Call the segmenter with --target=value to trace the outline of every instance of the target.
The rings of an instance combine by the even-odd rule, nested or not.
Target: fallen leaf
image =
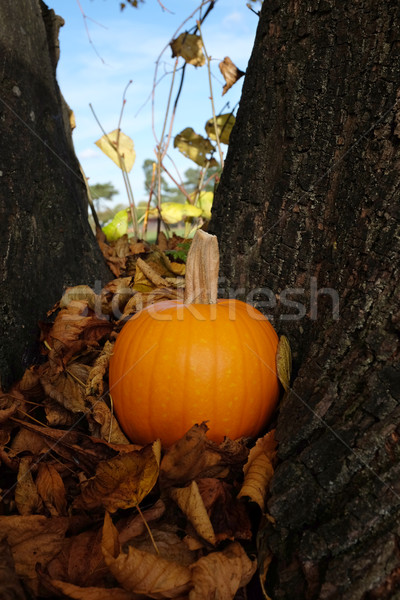
[[[106,563],[114,577],[126,590],[155,599],[176,598],[188,592],[190,588],[191,574],[189,568],[165,559],[150,553],[138,550],[130,545],[128,553],[120,552],[120,547],[118,541],[118,533],[111,520],[110,516],[106,512],[103,529],[103,552]]]
[[[89,307],[93,310],[95,305],[96,297],[94,290],[87,285],[79,285],[67,288],[59,303],[60,308],[67,308],[71,301],[82,301],[86,302]]]
[[[44,566],[60,551],[69,522],[67,517],[46,518],[40,515],[31,516],[0,516],[0,539],[5,536],[10,547],[14,561],[17,575],[22,578],[26,586],[36,595],[38,594],[38,581],[36,569],[37,562]]]
[[[166,451],[161,462],[160,471],[160,484],[163,489],[167,489],[172,486],[177,487],[182,487],[194,479],[208,477],[223,477],[227,476],[231,467],[241,473],[243,464],[247,458],[248,452],[243,440],[234,441],[228,440],[218,445],[207,438],[206,433],[208,429],[206,423],[194,426],[179,440]]]
[[[274,430],[257,440],[256,444],[250,451],[247,463],[243,469],[245,477],[244,482],[240,491],[237,497],[248,497],[259,505],[264,512],[266,495],[268,491],[268,487],[274,473],[273,461],[275,460],[277,443],[274,437]]]
[[[159,471],[159,464],[161,447],[159,439],[152,445],[148,445],[141,450],[127,453],[99,463],[96,469],[96,475],[87,482],[82,491],[81,495],[74,501],[74,507],[88,510],[102,506],[108,511],[113,512],[121,508],[125,509],[138,505],[151,490],[156,483]]]
[[[236,121],[235,117],[230,113],[216,116],[217,129],[220,142],[228,145],[230,137],[231,132]],[[208,135],[211,139],[215,140],[217,139],[215,126],[213,117],[206,122],[205,129]]]
[[[107,583],[108,570],[105,564],[101,546],[102,533],[102,529],[89,530],[64,540],[61,551],[51,560],[47,566],[47,574],[53,579],[67,581],[72,584],[79,586],[104,585]]]
[[[26,600],[26,597],[20,581],[15,571],[13,558],[11,552],[11,551],[6,539],[0,539],[0,597],[4,600]]]
[[[18,474],[17,479],[17,483],[14,496],[17,508],[21,515],[32,515],[30,514],[41,512],[43,505],[32,477],[32,470],[33,458],[29,456],[25,456],[20,459]]]
[[[129,173],[131,170],[135,161],[136,155],[133,142],[131,138],[118,129],[116,129],[104,135],[98,140],[95,143],[115,164],[123,170]]]
[[[179,56],[183,58],[185,62],[196,67],[203,66],[205,63],[205,59],[201,37],[199,35],[191,34],[184,32],[171,42],[170,45],[173,57]]]
[[[81,413],[87,410],[85,399],[85,387],[90,368],[86,365],[78,363],[70,363],[66,369],[60,372],[53,369],[50,365],[42,371],[40,379],[42,385],[47,395],[57,402],[67,410],[73,413]]]
[[[191,566],[193,588],[189,594],[189,600],[213,600],[217,598],[220,600],[233,600],[236,593],[239,588],[245,586],[251,579],[256,569],[256,561],[251,561],[248,557],[240,544],[236,542],[231,544],[221,552],[213,552],[206,556],[201,558]]]
[[[142,516],[138,514],[132,516],[125,520],[120,520],[117,525],[120,545],[122,545],[147,531],[145,523],[149,524],[154,520],[158,520],[165,512],[165,504],[160,498],[152,507],[143,511]]]
[[[120,427],[117,420],[106,403],[102,399],[99,400],[94,397],[87,397],[88,402],[91,402],[92,406],[87,416],[89,423],[90,431],[92,435],[113,444],[129,444],[129,440],[125,436]]]
[[[246,73],[236,67],[236,66],[229,57],[225,57],[219,64],[219,68],[221,73],[224,78],[226,83],[223,89],[222,96]]]
[[[51,516],[65,516],[67,507],[66,494],[64,484],[62,479],[56,468],[52,465],[41,462],[38,468],[38,475],[36,481],[37,490],[44,504]]]
[[[232,486],[226,482],[215,478],[206,478],[197,480],[197,484],[206,509],[215,532],[217,541],[228,539],[251,539],[252,535],[251,527],[251,523],[245,507],[242,501],[236,499]]]
[[[199,536],[214,546],[216,542],[215,534],[197,485],[196,481],[192,481],[190,485],[184,488],[171,488],[169,492],[171,497],[178,505],[181,510],[186,516],[193,526]]]
[[[208,158],[207,155],[215,150],[209,139],[203,137],[195,132],[191,127],[187,127],[174,137],[174,147],[178,148],[180,152],[200,166],[208,166],[210,167],[219,165],[214,158]]]
[[[286,336],[282,335],[279,340],[278,345],[276,359],[277,371],[278,377],[285,391],[288,392],[290,385],[292,363],[291,350],[289,341]]]
[[[65,596],[74,600],[106,600],[133,600],[144,600],[137,595],[130,593],[120,588],[88,587],[81,587],[68,582],[50,578],[42,574],[41,579],[41,583],[44,584],[48,591],[55,593],[59,593],[63,598]]]
[[[44,408],[47,422],[50,427],[66,427],[68,428],[74,425],[79,417],[71,411],[66,409],[61,405],[54,401],[50,398],[46,398],[42,403]]]

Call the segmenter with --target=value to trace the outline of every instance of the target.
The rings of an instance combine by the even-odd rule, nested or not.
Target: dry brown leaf
[[[101,546],[102,528],[95,530],[89,530],[72,537],[65,539],[61,550],[47,566],[47,572],[52,579],[68,581],[69,583],[80,586],[95,586],[105,585],[107,581],[108,570],[105,564]]]
[[[108,341],[107,341],[104,346],[101,353],[97,358],[93,366],[89,372],[86,383],[86,391],[85,389],[86,396],[94,396],[101,397],[104,391],[104,376],[107,371],[110,358],[113,352],[114,344]]]
[[[219,446],[207,438],[206,433],[208,429],[206,423],[194,426],[177,442],[167,450],[162,460],[160,470],[160,484],[165,489],[172,486],[181,487],[195,479],[206,477],[223,477],[227,476],[231,467],[241,471],[248,454],[248,451],[243,441],[226,440]]]
[[[154,545],[147,532],[138,538],[135,538],[131,543],[135,549],[155,555],[159,554],[160,557],[183,566],[189,566],[198,558],[197,553],[189,549],[188,545],[180,538],[181,530],[177,525],[169,524],[164,521],[152,528],[152,534],[154,541]],[[156,545],[158,552],[157,554],[155,547]]]
[[[16,454],[29,451],[32,455],[38,455],[48,450],[48,445],[41,435],[35,432],[27,429],[21,428],[16,434],[13,440],[11,445],[12,451]]]
[[[117,530],[112,523],[110,516],[106,512],[103,529],[103,552],[106,563],[116,580],[128,591],[156,599],[171,598],[176,598],[186,593],[190,588],[191,574],[189,568],[149,553],[138,550],[130,546],[128,554],[120,552]]]
[[[96,299],[96,295],[93,289],[86,285],[79,285],[67,288],[59,303],[60,308],[67,308],[71,301],[82,301],[86,302],[89,307],[93,310],[95,305]]]
[[[42,403],[45,411],[46,417],[47,422],[50,427],[59,427],[59,426],[68,428],[75,424],[77,420],[77,415],[63,407],[55,401],[50,398],[46,398]]]
[[[67,507],[66,493],[63,481],[59,473],[52,464],[39,463],[38,475],[36,481],[37,490],[44,504],[51,516],[65,516]]]
[[[15,571],[13,558],[11,552],[11,551],[6,539],[0,539],[0,597],[4,600],[26,600],[26,597],[20,581]]]
[[[198,488],[196,481],[192,481],[189,487],[181,488],[171,488],[169,492],[171,497],[178,505],[181,510],[186,516],[193,526],[199,536],[214,546],[216,541],[214,530],[208,515]]]
[[[137,514],[130,517],[126,520],[120,520],[117,525],[119,536],[119,541],[121,545],[136,537],[148,531],[144,523],[150,524],[154,520],[158,520],[165,512],[165,504],[160,498],[152,507],[142,512],[143,519],[141,515]]]
[[[186,63],[190,64],[196,67],[203,66],[205,63],[205,59],[201,37],[199,35],[191,34],[184,32],[171,42],[170,45],[173,57],[180,56],[184,59]]]
[[[238,501],[234,495],[232,486],[226,482],[215,478],[205,478],[197,480],[198,487],[218,541],[226,539],[236,540],[243,539],[251,539],[252,535],[251,527],[251,523],[245,507],[242,501]]]
[[[15,490],[15,501],[18,511],[22,515],[32,515],[30,514],[41,512],[43,505],[32,477],[32,470],[33,458],[30,456],[26,456],[20,459],[18,474],[17,479],[17,484]]]
[[[236,542],[231,544],[221,552],[214,552],[206,556],[201,558],[191,566],[193,588],[189,594],[189,600],[213,600],[217,598],[220,600],[233,600],[236,593],[239,588],[248,584],[256,569],[256,561],[251,561],[248,557],[239,543]]]
[[[75,508],[91,509],[102,506],[111,513],[121,508],[125,509],[138,505],[154,486],[158,478],[161,447],[160,441],[158,440],[152,445],[148,445],[141,450],[127,453],[99,463],[96,469],[96,475],[87,482],[82,491],[81,496],[76,499],[74,503]]]
[[[24,397],[31,399],[39,400],[43,398],[44,394],[43,389],[40,383],[39,375],[38,370],[36,366],[33,366],[27,369],[26,369],[22,378],[18,384],[19,391],[23,393]]]
[[[6,393],[3,393],[0,388],[0,423],[5,423],[12,416],[19,412],[19,416],[23,416],[23,414],[26,410],[26,405],[24,395],[15,387]]]
[[[166,288],[155,289],[150,292],[142,293],[138,292],[129,300],[124,309],[123,317],[124,319],[128,316],[140,310],[153,303],[169,299],[183,299],[183,291],[168,287]]]
[[[87,411],[85,400],[85,387],[90,368],[86,365],[75,362],[69,364],[68,367],[60,372],[54,369],[49,365],[43,369],[40,380],[47,395],[58,403],[67,410],[73,413],[81,413]]]
[[[167,284],[164,278],[159,275],[152,265],[147,263],[142,259],[138,257],[136,265],[137,267],[143,273],[147,280],[148,280],[157,287],[167,287]],[[135,283],[139,283],[138,282],[135,275]]]
[[[88,402],[92,403],[92,407],[88,415],[90,431],[94,436],[114,444],[129,444],[129,441],[123,433],[116,419],[105,402],[91,397],[87,397]]]
[[[268,432],[263,438],[258,439],[255,446],[250,451],[248,460],[243,469],[245,476],[243,485],[237,497],[248,497],[259,505],[264,512],[266,495],[268,491],[268,487],[274,473],[274,469],[273,464],[275,459],[277,443],[274,437],[275,430]]]
[[[41,581],[50,592],[60,594],[60,597],[67,597],[76,600],[144,600],[137,595],[130,593],[120,588],[88,587],[81,587],[68,582],[50,578],[43,575],[42,574]]]
[[[226,83],[223,89],[222,95],[224,95],[245,73],[236,67],[236,66],[229,57],[225,57],[224,60],[219,63],[219,68],[221,73],[224,78]]]
[[[106,460],[116,455],[117,451],[110,445],[100,440],[72,430],[67,431],[54,429],[48,427],[44,427],[28,422],[15,419],[22,427],[28,430],[39,434],[53,453],[57,453],[63,460],[69,462],[76,468],[77,466],[86,473],[91,476],[95,471],[97,464],[102,460]],[[131,449],[131,447],[127,446],[123,448]]]
[[[66,362],[74,355],[77,348],[80,349],[85,344],[96,343],[103,337],[112,331],[112,325],[106,318],[100,318],[91,311],[86,301],[71,300],[67,307],[60,310],[49,333],[44,337],[50,347],[53,347],[56,340],[62,344],[64,360]]]
[[[38,582],[36,568],[36,564],[40,563],[43,567],[60,551],[69,522],[67,517],[48,518],[39,515],[31,516],[0,516],[0,539],[5,536],[11,549],[17,575],[22,578],[30,590],[37,595],[38,589]]]

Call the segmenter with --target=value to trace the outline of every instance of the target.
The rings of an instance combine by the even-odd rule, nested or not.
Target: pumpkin
[[[194,424],[206,421],[209,428],[207,436],[219,443],[226,436],[233,439],[243,436],[256,436],[265,425],[276,407],[279,395],[279,386],[276,368],[278,336],[267,318],[249,304],[229,299],[217,300],[218,259],[215,254],[215,237],[201,231],[196,234],[187,261],[185,301],[165,301],[154,304],[140,311],[127,322],[118,336],[110,363],[109,380],[115,413],[122,428],[132,442],[147,444],[159,437],[164,446],[169,446],[182,437]]]

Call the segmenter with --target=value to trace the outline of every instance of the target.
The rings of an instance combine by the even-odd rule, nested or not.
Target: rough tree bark
[[[225,285],[245,296],[258,287],[253,297],[272,318],[278,331],[287,335],[293,346],[295,371],[292,389],[280,408],[277,429],[280,463],[272,483],[269,510],[277,524],[266,527],[263,539],[275,555],[267,584],[274,599],[367,599],[400,597],[400,555],[398,543],[400,531],[400,372],[399,363],[400,291],[399,280],[400,112],[400,4],[389,1],[361,0],[349,3],[338,0],[270,0],[263,4],[255,45],[246,76],[241,103],[213,213],[210,230],[219,236]],[[307,310],[303,317],[301,306],[289,305],[288,300],[302,302]],[[332,308],[337,293],[339,316]]]
[[[1,0],[0,5],[0,61],[1,85],[0,108],[1,143],[0,152],[0,324],[1,333],[0,356],[0,385],[7,386],[22,373],[24,361],[30,362],[29,350],[35,339],[37,323],[60,296],[65,286],[80,283],[94,284],[95,280],[108,281],[111,277],[90,229],[87,218],[87,199],[83,179],[73,150],[67,110],[56,81],[55,72],[59,54],[58,31],[62,21],[39,0]]]

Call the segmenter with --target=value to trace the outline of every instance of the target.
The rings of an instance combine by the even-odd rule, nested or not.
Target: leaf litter
[[[183,298],[185,264],[178,251],[189,242],[181,238],[160,236],[158,247],[142,242],[131,242],[126,235],[111,243],[103,239],[100,245],[115,277],[101,291],[82,284],[68,289],[48,314],[49,322],[41,323],[40,356],[11,390],[0,393],[0,552],[5,576],[0,583],[0,598],[12,593],[22,599],[26,589],[32,598],[61,598],[125,600],[175,598],[183,600],[250,598],[244,590],[257,571],[257,542],[265,515],[268,488],[276,462],[277,443],[272,430],[254,443],[247,439],[229,440],[216,444],[207,438],[207,423],[197,423],[171,447],[163,451],[158,440],[144,448],[130,442],[119,427],[108,391],[108,365],[116,337],[127,318],[145,306],[161,300]],[[265,597],[264,585],[271,556],[259,555],[258,571]]]

